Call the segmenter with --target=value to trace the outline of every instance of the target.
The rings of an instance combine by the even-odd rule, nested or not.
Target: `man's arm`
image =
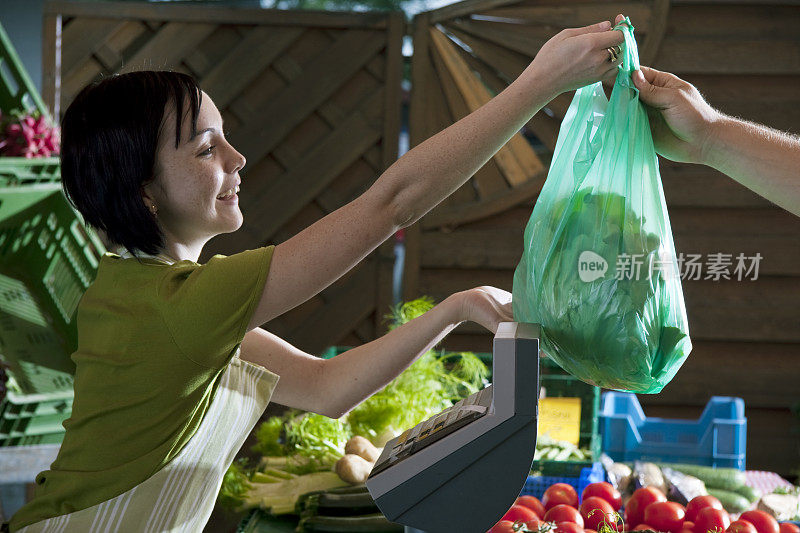
[[[732,178],[768,200],[800,217],[800,137],[765,126],[721,114],[720,118],[711,125],[711,131],[701,151],[701,161]]]

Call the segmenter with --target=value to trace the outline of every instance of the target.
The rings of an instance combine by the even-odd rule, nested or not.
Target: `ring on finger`
[[[617,61],[617,55],[615,51],[611,48],[610,48],[605,49],[607,50],[610,56],[609,59],[612,63]]]

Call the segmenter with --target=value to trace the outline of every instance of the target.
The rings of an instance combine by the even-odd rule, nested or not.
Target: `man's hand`
[[[672,161],[707,164],[706,151],[708,141],[712,134],[712,125],[720,119],[722,115],[711,107],[693,85],[673,74],[642,66],[632,74],[633,83],[639,91],[639,98],[646,105],[655,147],[657,153]],[[621,14],[616,17],[616,24],[624,18]]]

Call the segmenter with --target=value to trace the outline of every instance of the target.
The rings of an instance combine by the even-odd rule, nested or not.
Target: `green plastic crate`
[[[28,75],[1,23],[0,23],[0,110],[4,115],[16,109],[30,113],[38,110],[46,119],[53,126],[54,120]],[[60,157],[54,157],[27,159],[20,157],[0,157],[0,186],[13,186],[56,182],[60,180]]]
[[[18,445],[22,443],[59,443],[63,441],[64,428],[62,424],[71,414],[74,390],[70,389],[48,394],[18,395],[10,391],[0,405],[0,447]]]
[[[76,369],[69,356],[77,349],[78,339],[75,313],[81,297],[95,278],[100,259],[107,249],[91,229],[84,226],[82,219],[67,201],[59,184],[0,188],[0,356],[9,367],[21,394],[53,393]]]
[[[29,159],[18,157],[0,157],[0,187],[26,186],[33,185],[60,183],[61,179],[60,170],[60,157],[37,158]]]
[[[589,385],[567,373],[559,366],[549,358],[544,357],[540,359],[540,387],[544,388],[547,397],[576,397],[581,399],[581,420],[579,442],[579,447],[591,450],[594,462],[598,460],[601,453],[601,438],[599,432],[598,414],[600,405],[600,388]],[[539,470],[543,476],[566,477],[579,477],[583,468],[593,468],[593,461],[567,461],[537,460],[532,463],[532,470]],[[333,346],[325,350],[320,356],[326,360],[351,348],[349,347]],[[488,366],[491,377],[492,359],[492,353],[476,352],[476,356]]]

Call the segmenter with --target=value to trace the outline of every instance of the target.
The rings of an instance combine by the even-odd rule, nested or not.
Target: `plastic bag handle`
[[[627,15],[621,22],[614,27],[614,30],[621,30],[626,41],[621,45],[622,49],[623,59],[622,63],[619,67],[619,73],[624,75],[623,79],[628,82],[632,73],[640,67],[639,61],[638,48],[633,35],[634,27]]]

